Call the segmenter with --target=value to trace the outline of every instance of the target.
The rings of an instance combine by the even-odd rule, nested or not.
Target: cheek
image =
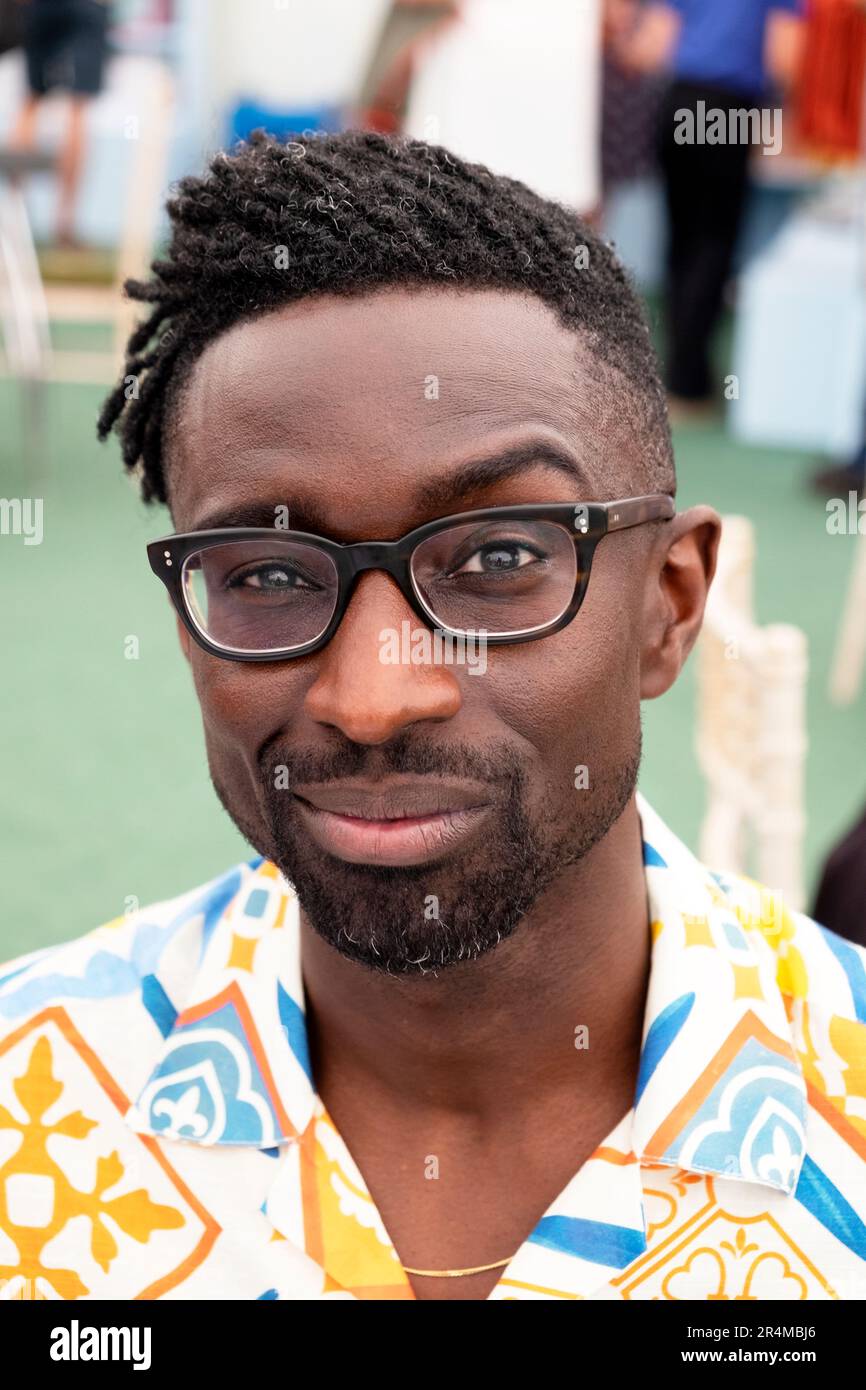
[[[497,713],[531,742],[539,745],[557,740],[572,741],[588,729],[599,735],[605,730],[615,730],[626,709],[638,713],[640,664],[637,642],[626,626],[612,620],[597,628],[581,624],[583,612],[562,632],[536,642],[488,651],[488,666],[497,688]]]
[[[265,664],[231,662],[212,657],[197,650],[192,656],[192,673],[201,711],[208,752],[212,765],[235,766],[242,764],[254,770],[258,751],[264,741],[289,722],[293,703],[284,672],[279,673]]]
[[[590,603],[590,594],[576,618],[563,631],[533,643],[488,650],[488,670],[496,717],[523,741],[540,772],[547,795],[561,787],[570,795],[577,766],[587,767],[592,788],[634,755],[640,728],[639,620],[621,598],[619,606],[600,601],[606,596],[598,592],[596,604]]]

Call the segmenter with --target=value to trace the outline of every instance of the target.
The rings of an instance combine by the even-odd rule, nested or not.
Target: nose
[[[425,626],[406,602],[390,575],[375,571],[362,575],[336,634],[319,655],[318,675],[305,696],[305,711],[315,721],[338,729],[353,742],[374,745],[389,741],[410,724],[427,720],[443,721],[454,716],[462,706],[461,688],[452,668],[430,662],[415,663],[402,659],[413,651],[413,642],[403,641],[403,623],[408,623],[410,637]]]

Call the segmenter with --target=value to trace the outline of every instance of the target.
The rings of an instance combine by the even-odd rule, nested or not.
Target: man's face
[[[394,664],[381,661],[382,630],[422,627],[388,574],[363,573],[340,628],[327,647],[311,655],[270,665],[213,658],[181,633],[201,704],[211,775],[220,799],[244,835],[294,883],[309,924],[346,956],[373,967],[407,975],[473,959],[509,935],[562,869],[585,856],[618,818],[632,794],[639,762],[641,649],[655,527],[608,536],[598,548],[585,602],[570,626],[537,642],[489,647],[483,675],[461,664]],[[617,437],[617,413],[609,404],[602,428],[603,375],[549,309],[532,297],[489,291],[388,290],[360,298],[324,297],[291,305],[234,327],[209,346],[196,365],[179,412],[168,480],[177,530],[233,524],[255,512],[263,525],[287,507],[289,526],[341,541],[392,539],[433,518],[479,507],[525,503],[604,500],[645,490],[635,456],[640,441]],[[532,441],[572,457],[575,475],[540,459],[502,477],[491,470],[455,485],[462,466]]]

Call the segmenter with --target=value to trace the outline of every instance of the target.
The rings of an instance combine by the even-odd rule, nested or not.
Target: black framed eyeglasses
[[[675,516],[675,499],[662,493],[610,502],[513,505],[469,511],[431,521],[394,540],[341,544],[314,534],[274,528],[228,528],[170,535],[147,544],[150,566],[166,586],[180,618],[195,641],[212,655],[238,661],[276,661],[309,654],[323,647],[336,632],[360,575],[371,569],[390,573],[414,612],[429,626],[455,636],[472,636],[496,645],[531,641],[563,629],[575,616],[585,598],[595,549],[607,533]]]

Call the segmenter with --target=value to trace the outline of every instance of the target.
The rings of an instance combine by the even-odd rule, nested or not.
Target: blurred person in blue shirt
[[[750,153],[755,144],[764,144],[764,154],[776,154],[782,146],[781,111],[769,108],[791,84],[798,69],[804,0],[657,0],[638,11],[631,0],[611,0],[610,16],[617,59],[628,71],[667,71],[671,81],[660,113],[659,154],[669,219],[666,380],[674,409],[704,408],[712,399],[711,341],[720,313],[745,206]]]

